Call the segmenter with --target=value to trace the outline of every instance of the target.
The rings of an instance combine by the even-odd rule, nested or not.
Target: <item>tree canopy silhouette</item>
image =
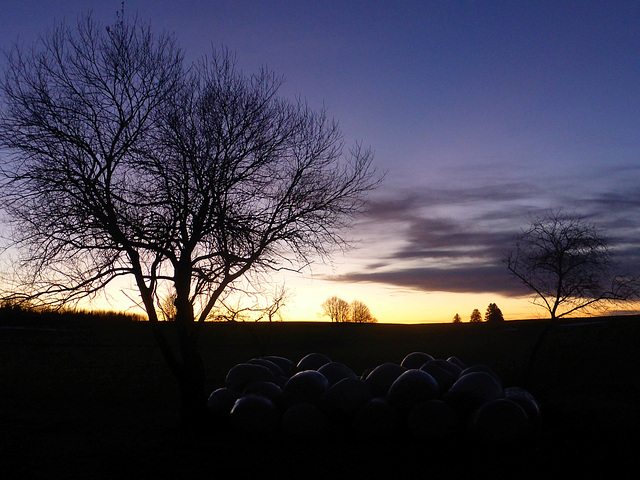
[[[328,316],[332,322],[342,323],[350,321],[351,313],[351,307],[348,302],[336,296],[333,296],[326,299],[321,305],[322,311],[324,316]]]
[[[154,34],[148,24],[121,14],[113,25],[104,28],[89,15],[80,19],[74,27],[61,24],[44,34],[29,50],[16,46],[8,55],[1,85],[0,144],[3,148],[1,202],[13,223],[14,245],[22,254],[10,292],[12,296],[42,303],[73,302],[98,293],[114,280],[126,276],[134,281],[161,350],[181,389],[185,419],[195,426],[206,409],[204,364],[197,348],[198,330],[228,289],[247,276],[283,269],[298,270],[346,243],[340,233],[362,209],[367,193],[381,181],[372,166],[372,152],[357,145],[346,151],[338,124],[300,101],[291,102],[279,96],[280,78],[266,68],[254,75],[243,75],[229,51],[216,51],[187,68],[173,34]],[[173,329],[178,341],[169,341],[166,329],[159,328],[160,293],[174,295]]]
[[[373,316],[368,306],[361,301],[355,299],[351,304],[351,322],[356,323],[377,323],[377,319]]]
[[[638,295],[638,285],[636,279],[618,272],[617,267],[612,258],[607,239],[597,227],[578,215],[551,211],[532,220],[530,227],[517,238],[515,250],[508,253],[506,257],[507,269],[535,294],[534,303],[545,308],[549,313],[552,320],[606,302],[617,302],[631,299]]]
[[[496,303],[490,303],[487,308],[485,315],[485,321],[490,323],[497,322],[503,322],[504,318],[502,313]]]
[[[329,317],[332,322],[345,323],[343,322],[362,323],[377,323],[377,319],[372,314],[368,306],[359,300],[355,300],[350,303],[336,296],[333,296],[326,299],[321,306],[323,315]]]
[[[479,309],[474,309],[471,314],[470,317],[470,322],[474,323],[481,322],[482,322],[482,315]]]

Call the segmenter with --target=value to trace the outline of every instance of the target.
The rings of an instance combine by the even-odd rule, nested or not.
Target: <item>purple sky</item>
[[[137,13],[156,28],[174,31],[188,59],[195,59],[223,45],[236,53],[241,68],[250,73],[265,64],[287,80],[281,91],[286,97],[302,96],[313,106],[324,106],[340,122],[348,145],[360,141],[376,150],[376,165],[389,172],[383,185],[373,196],[370,211],[355,227],[352,235],[361,239],[361,247],[340,261],[340,267],[329,271],[337,290],[355,284],[404,289],[417,293],[438,291],[462,294],[519,295],[523,292],[500,261],[516,233],[526,225],[526,215],[544,207],[563,208],[587,215],[607,232],[621,264],[640,272],[640,20],[640,1],[349,1],[314,1],[126,1],[126,12]],[[75,21],[77,15],[93,9],[95,17],[108,24],[120,8],[121,1],[0,1],[0,45],[7,49],[17,38],[28,43],[57,20]]]

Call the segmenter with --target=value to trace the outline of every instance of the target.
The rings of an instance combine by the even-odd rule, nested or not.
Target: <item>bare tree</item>
[[[283,320],[283,314],[291,294],[283,285],[274,287],[276,288],[269,294],[263,291],[255,291],[243,289],[231,288],[224,295],[218,299],[217,305],[209,315],[209,319],[216,321],[250,321],[255,322],[266,320],[270,322]]]
[[[351,309],[351,322],[356,323],[377,323],[377,319],[372,315],[370,310],[368,306],[362,302],[355,299],[350,305]]]
[[[259,307],[260,316],[255,321],[266,320],[270,322],[275,321],[283,321],[283,313],[290,298],[291,293],[284,285],[277,288],[269,299],[268,304],[263,307]]]
[[[332,322],[336,322],[340,323],[345,322],[349,322],[351,318],[351,305],[346,301],[336,296],[334,296],[326,299],[321,305],[323,314],[324,316],[328,316]]]
[[[185,70],[182,54],[171,34],[154,35],[148,26],[123,16],[106,29],[88,16],[72,28],[62,24],[45,34],[29,51],[16,46],[8,56],[5,74],[1,81],[0,146],[7,150],[0,163],[3,175],[0,200],[13,222],[16,247],[24,254],[11,294],[40,302],[72,302],[101,292],[112,281],[124,276],[134,279],[157,342],[181,390],[184,418],[189,425],[199,426],[206,411],[205,369],[197,347],[199,329],[228,288],[248,275],[284,269],[295,271],[347,244],[340,233],[362,209],[366,193],[380,182],[371,165],[373,153],[358,146],[345,153],[340,128],[322,112],[278,97],[281,80],[266,69],[248,77],[238,70],[230,52],[218,52]],[[174,343],[159,325],[158,292],[175,292]]]
[[[176,309],[175,304],[176,297],[175,293],[162,296],[158,296],[157,307],[159,312],[159,316],[165,321],[173,321],[175,317],[176,313]]]
[[[578,215],[559,212],[550,212],[533,219],[530,227],[518,237],[515,250],[507,254],[506,259],[507,269],[536,294],[533,304],[544,307],[553,319],[565,316],[581,310],[607,302],[616,302],[628,300],[637,295],[637,285],[633,278],[619,274],[611,255],[607,240],[594,225],[587,222]]]

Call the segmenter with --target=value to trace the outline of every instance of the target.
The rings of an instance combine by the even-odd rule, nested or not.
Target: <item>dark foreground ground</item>
[[[435,478],[542,478],[563,473],[575,478],[636,478],[640,451],[640,317],[612,317],[558,322],[548,331],[527,378],[525,365],[532,348],[548,323],[544,321],[508,322],[497,327],[485,324],[412,325],[260,324],[211,324],[203,335],[202,346],[212,390],[222,385],[227,369],[250,358],[270,354],[288,357],[296,361],[312,351],[322,352],[360,373],[385,361],[400,362],[407,353],[420,350],[442,359],[454,354],[469,365],[484,362],[500,374],[505,384],[525,387],[538,399],[543,411],[542,438],[530,443],[498,446],[473,444],[464,441],[443,445],[422,444],[407,438],[366,439],[336,436],[310,443],[279,439],[238,439],[221,429],[206,439],[193,439],[180,429],[178,392],[144,323],[0,319],[0,477],[45,479],[168,478],[253,478],[308,479]]]

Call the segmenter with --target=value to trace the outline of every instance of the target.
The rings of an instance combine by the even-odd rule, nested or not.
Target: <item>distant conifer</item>
[[[470,317],[470,322],[474,323],[478,322],[482,322],[482,316],[481,312],[477,309],[474,309]]]
[[[501,311],[495,303],[490,303],[487,308],[485,315],[485,322],[503,322],[504,318]]]

